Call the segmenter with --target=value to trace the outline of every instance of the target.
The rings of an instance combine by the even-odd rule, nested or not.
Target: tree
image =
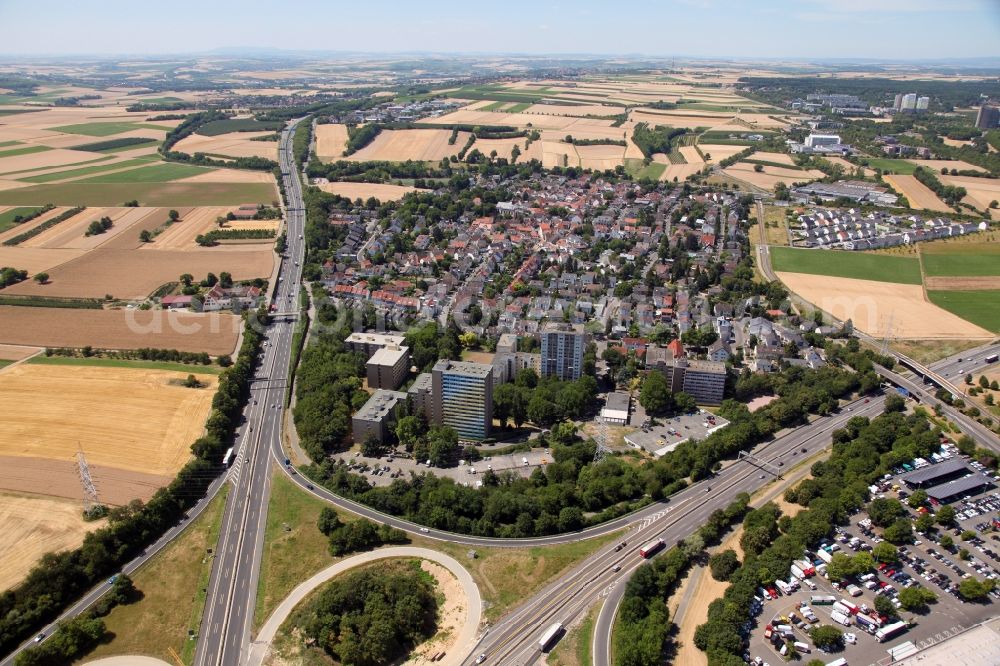
[[[416,444],[420,441],[426,430],[423,419],[418,416],[411,416],[400,417],[396,425],[395,431],[398,441],[408,452],[412,452]]]
[[[183,286],[188,287],[192,285],[194,279],[192,275],[188,273],[180,275],[179,279]]]
[[[928,499],[928,495],[926,491],[922,489],[916,489],[907,499],[907,503],[910,507],[915,509],[918,508],[926,503]]]
[[[936,522],[940,525],[947,527],[951,526],[955,523],[956,513],[955,509],[950,505],[942,505],[937,511],[935,515]]]
[[[540,395],[534,395],[530,400],[527,407],[527,414],[530,421],[544,428],[548,428],[563,418],[562,409],[556,404],[546,399]]]
[[[37,274],[32,278],[39,284],[46,284],[49,279],[49,274],[45,272],[41,272]]]
[[[906,511],[898,500],[894,499],[883,499],[879,498],[872,501],[869,505],[867,511],[872,522],[876,525],[882,527],[886,527],[890,525],[899,518],[906,515]]]
[[[228,272],[221,272],[219,276],[219,283],[221,287],[226,288],[231,288],[233,285],[233,280],[231,274]]]
[[[459,334],[459,341],[464,349],[471,349],[477,347],[479,344],[479,336],[474,332],[469,332]]]
[[[897,616],[898,614],[895,607],[887,596],[879,595],[875,597],[874,608],[880,614],[892,618]]]
[[[168,213],[168,217],[171,222],[176,222],[179,218],[179,214],[177,210],[170,209]]]
[[[894,563],[899,560],[898,551],[896,547],[886,541],[881,541],[873,547],[872,554],[875,560],[881,563]]]
[[[739,568],[740,564],[737,555],[733,549],[728,549],[709,558],[709,566],[713,577],[718,581],[728,581],[731,575]]]
[[[883,534],[885,539],[891,543],[898,544],[908,543],[912,541],[912,524],[908,519],[901,518],[885,529]]]
[[[527,404],[525,398],[525,388],[506,383],[497,387],[493,392],[494,414],[503,426],[509,419],[519,428],[527,418]]]
[[[809,629],[809,636],[817,647],[829,651],[834,651],[840,649],[843,645],[843,633],[835,627],[827,625],[820,625]]]
[[[639,402],[650,415],[659,416],[666,414],[672,410],[674,403],[669,386],[664,375],[660,372],[655,370],[648,373],[642,383]]]
[[[968,578],[962,580],[959,584],[959,594],[965,601],[980,601],[988,599],[989,592],[993,589],[994,585],[992,580],[981,581],[975,578]]]
[[[152,236],[150,230],[141,230],[139,237],[140,242],[147,243],[152,241]]]
[[[754,171],[758,173],[763,172],[764,169],[763,165],[759,164],[755,164],[753,168]]]
[[[899,591],[898,598],[904,609],[911,612],[923,612],[927,610],[927,604],[937,602],[937,595],[931,591],[919,586],[915,586],[908,588],[904,588]]]
[[[459,451],[458,434],[454,429],[448,426],[434,426],[429,430],[427,438],[428,446],[428,457],[434,466],[442,466],[455,460]]]
[[[827,572],[830,580],[843,580],[854,574],[854,568],[850,556],[842,553],[834,553],[827,567]]]
[[[894,392],[890,392],[886,397],[883,410],[885,413],[902,412],[905,410],[905,400],[898,394]]]
[[[918,517],[914,522],[914,529],[921,534],[926,534],[934,529],[934,519],[932,515],[928,513],[925,513],[918,516]]]
[[[952,537],[948,534],[944,534],[939,538],[939,543],[943,548],[950,549],[954,546],[954,542]]]
[[[185,380],[184,379],[183,385],[188,388],[199,388],[203,385],[201,383],[194,374],[189,374]]]

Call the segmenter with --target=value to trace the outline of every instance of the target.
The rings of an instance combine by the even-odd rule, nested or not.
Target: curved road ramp
[[[467,612],[465,620],[452,649],[439,663],[445,666],[460,665],[476,645],[482,610],[482,602],[478,588],[467,570],[455,558],[426,548],[400,546],[384,548],[356,555],[338,562],[319,572],[295,588],[281,603],[267,620],[251,646],[248,662],[250,666],[261,666],[270,652],[271,644],[279,628],[298,604],[315,589],[339,575],[353,568],[382,559],[395,558],[421,558],[438,564],[449,570],[457,579],[467,599]],[[125,664],[111,665],[107,666],[125,666]]]

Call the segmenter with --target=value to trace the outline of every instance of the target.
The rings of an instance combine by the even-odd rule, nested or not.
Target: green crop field
[[[71,134],[77,134],[100,137],[109,136],[139,129],[154,129],[166,131],[171,131],[170,127],[152,124],[123,122],[94,122],[50,128],[54,131]]]
[[[495,111],[499,111],[502,106],[508,104],[508,102],[494,102],[485,106],[479,108],[478,110],[483,111],[488,111],[492,112]]]
[[[104,174],[85,179],[80,182],[91,183],[162,183],[198,175],[214,171],[214,169],[175,163],[161,163],[141,168]]]
[[[907,284],[922,284],[919,265],[917,258],[867,254],[847,251],[802,249],[782,247],[771,247],[770,252],[774,271],[820,275]]]
[[[5,148],[11,146],[18,145],[22,145],[22,142],[14,140],[9,141],[0,141],[0,148]]]
[[[508,113],[519,113],[529,108],[533,104],[523,102],[521,103],[517,103],[510,107],[505,111]]]
[[[917,165],[900,159],[878,158],[871,158],[867,160],[869,168],[882,170],[883,173],[890,173],[905,175],[911,175],[915,170]]]
[[[52,184],[0,191],[0,205],[43,205],[50,202],[56,205],[121,206],[123,202],[135,199],[145,206],[194,206],[256,204],[270,204],[278,199],[274,184],[255,183],[86,183],[75,181],[68,183]]]
[[[148,158],[139,158],[117,162],[48,173],[20,178],[18,180],[35,183],[47,183],[60,180],[79,178],[110,170],[131,168],[149,164],[158,160],[154,157]]]
[[[27,146],[0,151],[0,159],[8,157],[12,157],[48,151],[52,149],[47,146],[34,145],[36,146]]]
[[[0,234],[15,226],[13,221],[16,216],[21,215],[25,215],[30,213],[37,209],[37,207],[17,207],[0,214]]]
[[[0,173],[0,177],[17,179],[20,175],[50,170],[58,167],[54,167],[50,165],[48,166],[36,167],[28,169],[21,169],[9,172]],[[107,161],[114,159],[114,155],[106,155],[93,159],[75,163],[72,167],[79,167],[84,165]]]
[[[929,276],[953,276],[957,277],[980,276],[1000,276],[1000,245],[993,243],[951,243],[936,246],[930,245],[922,249],[922,261],[925,274]]]
[[[216,136],[232,132],[259,131],[275,131],[279,130],[283,127],[283,123],[276,121],[261,121],[251,118],[244,119],[233,119],[212,121],[203,125],[196,130],[196,133],[205,136]]]
[[[185,372],[192,374],[218,374],[224,369],[216,365],[189,364],[177,362],[117,359],[111,358],[46,356],[40,355],[30,359],[27,363],[39,365],[88,366],[163,370]]]
[[[927,291],[929,300],[936,305],[953,313],[962,318],[994,333],[1000,333],[1000,290],[960,291],[949,291]]]
[[[132,150],[141,147],[147,147],[151,144],[160,143],[156,139],[136,137],[121,137],[123,138],[110,139],[82,145],[74,146],[73,149],[77,150],[93,152],[110,152]]]

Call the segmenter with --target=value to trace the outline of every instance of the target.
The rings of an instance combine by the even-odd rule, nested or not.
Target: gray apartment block
[[[545,377],[554,376],[563,380],[576,380],[581,376],[586,334],[582,325],[575,325],[553,322],[547,322],[542,328],[539,334],[541,343],[541,375]]]
[[[488,437],[492,427],[493,409],[492,397],[493,387],[493,366],[477,363],[446,360],[437,361],[432,371],[432,408],[429,419],[432,424],[449,426],[455,429],[460,439],[480,441]]]
[[[388,346],[402,347],[405,343],[405,336],[396,334],[389,334],[369,332],[355,332],[346,338],[345,343],[346,347],[353,352],[364,353],[367,359],[377,352],[380,348]]]
[[[390,430],[394,425],[401,409],[406,404],[407,394],[402,392],[387,390],[377,390],[352,418],[352,430],[353,438],[356,443],[361,443],[372,437],[381,443],[388,441],[390,437]]]
[[[396,390],[403,382],[409,372],[410,356],[409,348],[392,345],[379,348],[369,359],[366,365],[368,388]]]

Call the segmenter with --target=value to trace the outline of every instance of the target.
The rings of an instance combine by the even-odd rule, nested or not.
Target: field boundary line
[[[15,361],[6,365],[0,367],[0,374],[13,368],[25,363],[31,359],[34,358],[43,353],[44,348],[38,348],[37,351],[26,357]]]
[[[921,288],[923,300],[928,303],[934,305],[932,301],[929,299],[926,281],[927,276],[924,269],[923,258],[923,253],[919,243],[917,243],[915,248],[917,256],[921,279]]]

